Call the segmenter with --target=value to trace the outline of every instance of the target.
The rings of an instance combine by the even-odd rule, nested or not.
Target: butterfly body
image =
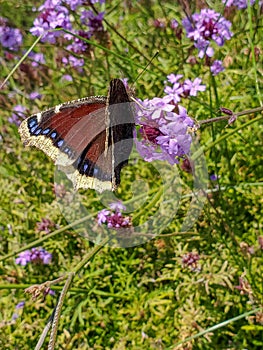
[[[127,164],[133,143],[134,118],[129,97],[121,80],[113,79],[110,83],[109,93],[107,97],[102,96],[88,97],[62,104],[31,116],[22,122],[19,129],[21,138],[25,145],[37,147],[46,153],[66,174],[68,178],[72,181],[75,188],[92,188],[101,192],[105,190],[115,190],[120,182],[120,173],[123,166]]]

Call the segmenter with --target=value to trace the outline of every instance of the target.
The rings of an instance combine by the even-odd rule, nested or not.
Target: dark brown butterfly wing
[[[26,145],[37,147],[51,157],[56,164],[60,165],[67,175],[72,181],[75,188],[93,188],[99,191],[108,190],[114,190],[120,182],[120,171],[127,162],[132,148],[134,123],[133,113],[129,103],[129,98],[123,83],[118,78],[111,81],[108,97],[99,96],[86,98],[62,104],[43,112],[33,115],[22,122],[19,129],[22,140]]]

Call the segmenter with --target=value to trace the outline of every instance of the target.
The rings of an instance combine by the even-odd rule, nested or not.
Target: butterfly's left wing
[[[105,153],[107,123],[106,116],[106,97],[101,96],[97,97],[90,97],[62,104],[31,116],[22,122],[19,128],[19,133],[24,144],[28,146],[34,146],[40,149],[53,159],[53,161],[62,168],[73,183],[75,188],[94,188],[100,191],[107,189],[112,189],[112,157],[110,153]]]
[[[33,115],[22,122],[19,129],[22,141],[29,146],[34,146],[45,152],[55,163],[59,165],[73,183],[75,188],[92,188],[101,192],[105,190],[113,190],[120,184],[120,173],[123,166],[127,164],[132,147],[133,141],[134,118],[128,95],[122,81],[118,79],[113,79],[110,84],[109,94],[107,98],[103,96],[89,97],[59,105],[44,112]]]

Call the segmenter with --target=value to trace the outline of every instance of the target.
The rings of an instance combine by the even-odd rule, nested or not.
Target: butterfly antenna
[[[159,51],[158,50],[150,60],[143,70],[140,72],[134,81],[133,85],[134,83],[135,85],[135,83],[147,69],[154,59],[159,55]]]

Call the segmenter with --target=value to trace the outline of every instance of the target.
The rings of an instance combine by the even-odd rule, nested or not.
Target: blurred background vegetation
[[[130,84],[134,84],[137,98],[143,99],[163,96],[163,87],[168,74],[182,74],[185,79],[201,78],[207,89],[194,98],[185,99],[181,103],[195,120],[204,120],[220,115],[219,108],[223,106],[237,112],[262,106],[262,12],[258,2],[250,8],[240,10],[236,7],[225,8],[223,2],[198,1],[177,3],[173,1],[114,1],[93,5],[105,11],[104,32],[89,39],[93,42],[82,56],[85,63],[81,70],[63,64],[60,59],[67,55],[64,35],[58,39],[56,45],[47,42],[36,44],[35,52],[45,54],[45,63],[34,66],[29,56],[21,63],[0,93],[0,122],[1,140],[0,189],[1,193],[0,226],[1,275],[0,290],[0,348],[5,349],[33,349],[56,303],[61,287],[55,286],[52,293],[33,301],[24,291],[26,287],[54,279],[71,270],[94,245],[73,229],[63,229],[67,223],[59,209],[53,186],[54,165],[40,150],[24,148],[19,137],[16,124],[9,121],[16,105],[24,106],[26,116],[62,102],[91,95],[106,95],[110,78],[128,78]],[[197,132],[199,143],[203,147],[209,175],[216,175],[208,184],[207,201],[199,218],[189,232],[180,232],[181,222],[189,207],[190,199],[182,200],[176,215],[163,234],[140,246],[129,248],[103,248],[76,277],[64,303],[58,331],[57,349],[262,349],[263,313],[258,311],[262,305],[262,213],[262,122],[259,114],[251,114],[242,116],[232,125],[222,122],[202,126]],[[197,51],[186,35],[181,23],[186,14],[198,12],[205,7],[210,7],[232,22],[233,37],[222,46],[215,48],[215,58],[223,61],[225,70],[217,76],[212,76],[205,60],[197,57]],[[18,2],[0,1],[0,16],[7,19],[10,27],[19,28],[24,39],[21,47],[16,51],[1,47],[1,77],[2,81],[36,39],[29,31],[38,13],[31,8],[37,8],[43,3],[30,1]],[[124,202],[131,198],[130,181],[142,174],[148,181],[154,194],[159,188],[151,179],[151,169],[148,163],[139,160],[122,171],[122,182],[117,194]],[[43,238],[41,246],[53,255],[51,263],[18,265],[15,260],[21,251]],[[93,190],[80,191],[83,202],[92,207],[94,214],[102,208]],[[183,185],[183,195],[191,194],[193,177],[179,167]],[[134,80],[158,50],[158,55],[139,79]],[[168,23],[175,18],[182,29],[175,32]],[[36,90],[43,96],[39,99],[30,99],[29,94]],[[81,26],[77,12],[72,11],[76,26]],[[72,81],[62,80],[64,75],[71,75]],[[218,324],[218,329],[208,329]],[[62,228],[60,233],[51,234]],[[248,315],[251,310],[257,311]]]

